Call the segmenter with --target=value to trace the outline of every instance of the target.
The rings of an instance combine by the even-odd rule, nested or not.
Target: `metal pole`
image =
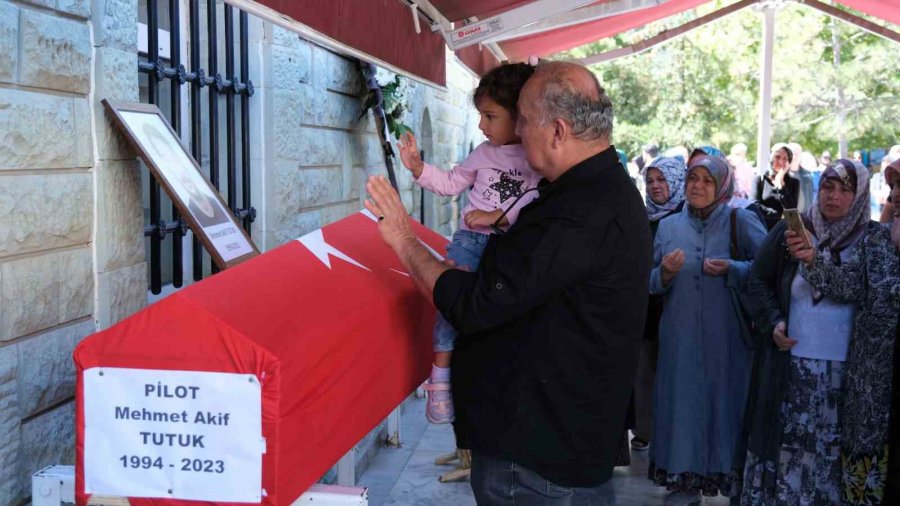
[[[202,139],[201,100],[201,89],[204,85],[200,56],[200,23],[199,0],[190,0],[190,40],[191,48],[190,55],[192,71],[196,76],[191,88],[191,141],[192,154],[198,162],[202,162]],[[192,248],[193,279],[197,281],[201,280],[203,275],[203,258],[201,244],[198,238],[194,234]]]
[[[773,70],[773,57],[775,26],[775,18],[776,10],[774,6],[766,5],[763,9],[764,20],[763,33],[763,45],[761,53],[760,105],[757,156],[757,170],[759,174],[765,173],[769,167],[769,157],[771,142],[771,94]]]
[[[180,0],[169,0],[170,37],[170,67],[177,69],[181,66],[180,41]],[[173,268],[173,278],[172,283],[175,288],[180,288],[183,283],[183,238],[178,228],[172,238]],[[172,125],[180,139],[182,132],[181,109],[181,88],[182,82],[178,79],[171,79],[171,115]],[[175,223],[180,223],[180,215],[176,206],[172,203],[172,218]]]
[[[243,226],[249,236],[251,232],[251,222],[252,218],[250,214],[251,207],[250,150],[249,123],[249,93],[241,93],[241,135],[242,187],[242,204],[247,213],[243,221]],[[244,84],[249,84],[248,33],[248,14],[240,10],[240,75]]]
[[[154,72],[148,73],[149,104],[159,104],[159,85],[155,66],[159,65],[158,23],[157,6],[157,0],[148,0],[147,4],[148,32],[148,62],[154,66]],[[155,233],[150,236],[150,260],[151,264],[150,289],[152,294],[159,294],[161,290],[161,246],[162,234]],[[149,190],[150,210],[150,224],[160,227],[160,190],[159,185],[155,178],[151,177]]]
[[[236,163],[235,140],[235,104],[234,85],[236,81],[234,69],[234,31],[233,6],[225,4],[224,9],[224,19],[226,66],[226,74],[225,79],[231,82],[232,86],[226,93],[225,99],[226,105],[226,127],[227,201],[230,210],[236,209]]]
[[[217,0],[207,0],[207,11],[208,61],[209,74],[213,81],[210,85],[208,90],[209,102],[209,171],[210,181],[216,190],[219,191],[219,159],[218,112],[218,85],[221,79],[217,72],[218,45],[217,32]],[[216,264],[212,261],[211,272],[215,274],[218,270]]]

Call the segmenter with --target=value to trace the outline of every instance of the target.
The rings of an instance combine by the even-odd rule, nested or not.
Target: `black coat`
[[[756,327],[754,334],[756,344],[745,418],[745,426],[748,431],[748,449],[763,461],[777,460],[784,430],[780,414],[782,404],[786,396],[791,355],[791,351],[780,351],[773,342],[772,333],[776,324],[781,320],[787,324],[790,311],[791,286],[799,265],[789,254],[784,241],[785,223],[780,221],[772,229],[756,254],[747,285],[747,289],[751,299],[753,316]]]
[[[647,305],[651,250],[647,217],[640,195],[619,163],[615,150],[611,147],[571,168],[553,183],[542,185],[539,198],[522,210],[517,221],[504,236],[491,236],[476,273],[450,269],[439,277],[434,290],[434,304],[459,332],[452,363],[453,391],[457,426],[473,451],[515,462],[562,486],[594,486],[609,480],[621,439],[635,372]]]
[[[774,187],[768,175],[764,176],[756,181],[755,200],[761,205],[775,212],[766,216],[766,226],[770,230],[781,220],[782,214],[784,209],[797,208],[800,196],[800,181],[789,173],[784,176],[782,188],[778,189]]]

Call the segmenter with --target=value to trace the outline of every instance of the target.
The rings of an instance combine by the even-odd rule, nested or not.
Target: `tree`
[[[617,111],[613,137],[617,146],[634,154],[644,142],[655,141],[664,146],[714,144],[725,151],[738,142],[746,143],[754,154],[757,137],[761,16],[755,11],[746,9],[641,54],[592,67],[610,95]],[[778,12],[776,24],[775,69],[773,81],[773,142],[794,141],[816,154],[825,149],[835,152],[842,131],[851,149],[884,147],[898,142],[900,123],[887,119],[898,117],[900,106],[900,46],[798,4],[791,4]],[[696,14],[686,13],[643,28],[570,51],[564,57],[577,58],[634,43],[693,18]],[[697,10],[700,14],[721,8],[721,1]]]

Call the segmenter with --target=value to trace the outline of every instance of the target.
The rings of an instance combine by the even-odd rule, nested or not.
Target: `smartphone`
[[[783,214],[789,229],[796,233],[799,237],[803,239],[805,248],[809,249],[813,248],[809,241],[809,237],[805,227],[801,218],[800,212],[796,209],[784,209]]]

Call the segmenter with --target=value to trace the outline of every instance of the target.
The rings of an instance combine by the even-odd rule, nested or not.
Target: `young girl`
[[[516,135],[517,103],[521,88],[534,71],[532,66],[523,63],[502,65],[482,77],[473,97],[474,104],[481,116],[479,128],[488,140],[480,145],[460,164],[448,172],[422,162],[415,138],[411,133],[406,133],[399,144],[401,162],[411,171],[420,186],[441,196],[456,195],[470,188],[466,206],[462,211],[459,227],[448,247],[448,258],[472,272],[476,271],[483,251],[494,226],[505,229],[516,220],[519,210],[537,196],[537,192],[525,192],[536,187],[541,178],[527,164],[519,136]],[[454,410],[450,393],[450,362],[457,332],[438,312],[433,337],[435,356],[430,381],[424,388],[429,392],[426,415],[431,424],[451,423],[454,419]]]

